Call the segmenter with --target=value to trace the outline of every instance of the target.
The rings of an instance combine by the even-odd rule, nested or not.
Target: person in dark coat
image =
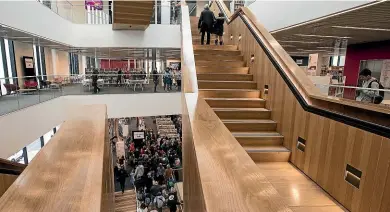
[[[117,77],[116,85],[118,86],[118,84],[121,85],[122,83],[122,71],[123,70],[119,69]]]
[[[100,92],[100,88],[98,86],[98,82],[97,84],[98,79],[98,75],[99,73],[97,69],[94,69],[92,77],[92,85],[94,88],[94,93],[97,94],[95,93]]]
[[[209,45],[210,43],[210,34],[213,28],[214,23],[215,21],[215,17],[213,12],[209,10],[209,8],[208,4],[206,4],[203,11],[201,13],[198,24],[198,29],[200,29],[201,33],[201,44],[204,45],[204,37],[206,32],[207,34],[207,39],[206,44]]]
[[[223,45],[223,41],[224,25],[225,18],[223,17],[223,13],[219,13],[217,19],[216,17],[216,22],[214,26],[214,32],[216,36],[215,45],[218,45],[218,39],[220,45]]]
[[[154,92],[156,92],[156,90],[158,83],[159,77],[158,73],[156,69],[154,69],[152,73],[153,75],[154,88]]]
[[[122,194],[124,193],[125,185],[126,177],[127,179],[128,175],[126,171],[124,169],[120,169],[119,172],[118,177],[118,181],[119,181],[122,192]]]

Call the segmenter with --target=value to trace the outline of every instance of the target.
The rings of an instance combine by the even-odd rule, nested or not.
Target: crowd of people
[[[131,183],[133,183],[137,191],[136,197],[140,204],[139,211],[145,212],[154,209],[160,212],[164,207],[168,207],[172,212],[177,211],[177,207],[181,204],[178,200],[177,192],[175,188],[175,183],[182,177],[180,173],[182,167],[181,163],[182,157],[182,151],[181,136],[178,138],[171,138],[156,134],[151,130],[145,130],[145,139],[139,140],[129,140],[127,144],[128,148],[128,153],[126,158],[118,158],[118,167],[115,171],[117,180],[121,186],[122,191],[124,193],[126,178],[131,176]],[[181,118],[172,115],[175,126],[181,129]],[[128,165],[132,170],[132,174],[128,174],[124,168]]]

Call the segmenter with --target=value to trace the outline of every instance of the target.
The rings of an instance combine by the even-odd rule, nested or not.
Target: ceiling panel
[[[337,39],[346,39],[348,44],[355,44],[379,41],[390,40],[390,1],[382,1],[380,2],[374,2],[348,10],[310,21],[271,32],[274,37],[279,41],[282,46],[288,45],[290,46],[285,47],[288,52],[301,52],[304,54],[309,54],[312,50],[327,49],[322,47],[334,47],[335,43]],[[333,52],[333,49],[329,48],[329,52]],[[309,50],[306,52],[302,51],[304,50]]]

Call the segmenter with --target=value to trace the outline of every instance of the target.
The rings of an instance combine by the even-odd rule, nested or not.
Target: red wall
[[[360,60],[385,59],[390,59],[390,40],[388,41],[376,42],[361,44],[349,45],[347,48],[345,65],[344,70],[344,74],[346,77],[346,85],[351,86],[357,86],[357,81],[359,72]]]
[[[128,61],[126,60],[106,60],[102,59],[101,62],[101,68],[106,69],[112,68],[111,69],[117,68],[124,69],[128,69]],[[134,61],[132,60],[130,60],[130,68],[134,68]]]

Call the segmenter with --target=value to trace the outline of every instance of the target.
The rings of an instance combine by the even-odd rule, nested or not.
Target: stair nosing
[[[207,97],[203,99],[206,100],[218,100],[233,101],[238,101],[236,100],[243,101],[263,101],[263,102],[267,101],[261,98],[222,98],[224,97],[220,98]]]
[[[226,89],[199,89],[199,91],[204,91],[208,90],[213,91],[211,90],[222,91],[250,91],[261,92],[257,89],[237,89],[230,88]]]
[[[224,81],[220,80],[198,80],[198,82],[216,82],[227,83],[225,82],[234,83],[245,83],[252,84],[256,84],[256,82],[252,81],[230,81],[222,80]]]
[[[220,120],[224,123],[255,123],[253,124],[260,123],[264,123],[274,124],[278,123],[273,120],[269,119],[222,119]],[[266,122],[261,122],[264,121]]]
[[[246,111],[263,112],[271,112],[271,111],[265,108],[220,108],[222,107],[217,108],[213,107],[212,109],[215,111]]]
[[[282,150],[283,149],[275,149],[259,150],[254,150],[246,149],[244,146],[245,151],[249,153],[253,153],[264,152],[289,152],[287,153],[292,152],[286,148]]]

